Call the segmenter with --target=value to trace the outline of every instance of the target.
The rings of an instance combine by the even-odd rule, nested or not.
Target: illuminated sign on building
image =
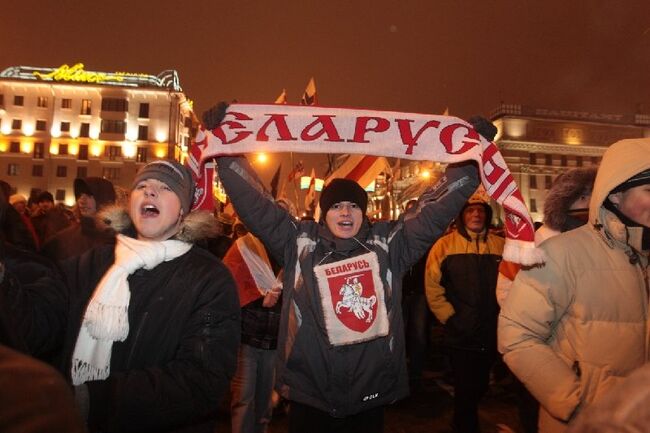
[[[66,64],[63,65],[49,73],[45,74],[38,71],[34,71],[33,74],[38,78],[45,81],[71,81],[76,82],[99,83],[106,81],[112,81],[123,82],[124,78],[118,74],[111,74],[100,72],[95,72],[85,71],[83,63],[78,63],[71,67]]]
[[[154,87],[170,89],[177,91],[182,91],[177,72],[173,70],[167,70],[162,72],[157,76],[145,74],[120,72],[109,73],[105,72],[85,71],[83,63],[77,63],[71,67],[65,64],[55,69],[24,66],[9,67],[0,73],[0,78],[6,78],[27,80],[97,84],[115,86],[149,88]]]

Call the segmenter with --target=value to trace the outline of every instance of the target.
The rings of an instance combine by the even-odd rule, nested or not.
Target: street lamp
[[[262,152],[259,152],[256,157],[256,161],[261,164],[265,164],[268,160],[268,156],[266,153]]]

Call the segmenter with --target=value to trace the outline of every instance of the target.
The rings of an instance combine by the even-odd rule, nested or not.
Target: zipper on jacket
[[[127,368],[131,368],[131,363],[141,332],[148,318],[149,311],[144,313],[144,314],[142,319],[139,324],[135,335],[132,343],[131,344],[131,349],[128,356],[127,361]]]

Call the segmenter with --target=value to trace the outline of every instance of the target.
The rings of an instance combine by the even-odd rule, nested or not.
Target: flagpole
[[[294,174],[292,181],[293,187],[294,185],[294,190],[295,202],[298,209],[299,209],[299,203],[300,205],[299,197],[297,189],[295,176]],[[295,169],[294,158],[293,152],[290,152],[291,168],[292,166],[294,170]]]

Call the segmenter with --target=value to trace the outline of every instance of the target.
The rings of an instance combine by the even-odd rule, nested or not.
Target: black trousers
[[[478,403],[488,388],[491,368],[496,358],[496,351],[485,351],[450,348],[449,353],[454,382],[454,402],[453,429],[455,433],[480,433],[478,414]]]
[[[289,408],[289,426],[288,433],[383,433],[384,429],[384,407],[382,406],[342,418],[333,417],[325,412],[306,405],[291,401]]]

